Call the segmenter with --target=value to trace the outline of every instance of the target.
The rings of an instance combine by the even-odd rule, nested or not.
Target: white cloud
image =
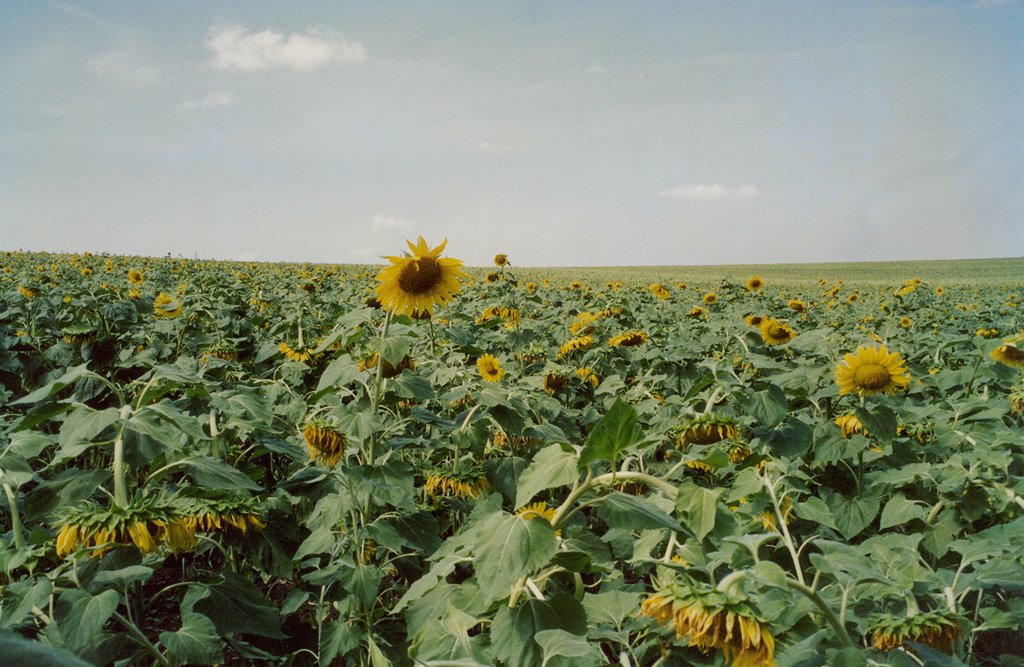
[[[752,185],[744,185],[730,188],[721,184],[699,184],[688,186],[679,186],[659,191],[659,196],[671,198],[708,201],[728,198],[733,199],[745,199],[755,197],[761,194],[759,190]]]
[[[585,73],[590,76],[596,77],[606,75],[606,69],[599,64],[596,63],[585,69]]]
[[[388,216],[377,214],[371,223],[371,227],[374,231],[378,231],[396,229],[405,229],[408,227],[406,219],[398,217]]]
[[[476,148],[477,152],[487,154],[509,154],[512,150],[512,146],[505,144],[497,144],[491,141],[482,141]]]
[[[182,111],[191,111],[196,109],[203,108],[226,106],[233,104],[239,100],[237,96],[234,92],[215,91],[209,93],[200,99],[192,100],[186,100],[178,105],[178,109]]]
[[[131,84],[143,84],[155,80],[159,74],[159,70],[144,63],[138,58],[130,53],[118,51],[110,51],[90,60],[87,67],[95,73],[101,76],[112,78]]]
[[[243,26],[231,25],[213,31],[206,44],[214,53],[213,65],[219,69],[237,69],[245,71],[267,70],[276,67],[287,67],[302,71],[307,71],[332,62],[350,63],[363,61],[366,57],[365,47],[360,43],[339,37],[331,37],[309,30],[304,34],[293,33],[287,36],[268,30],[252,34]]]

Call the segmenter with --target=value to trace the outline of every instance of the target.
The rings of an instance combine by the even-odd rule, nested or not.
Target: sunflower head
[[[494,262],[495,266],[501,267],[505,267],[509,264],[508,259],[506,254],[501,253],[494,255]]]
[[[294,347],[285,341],[281,341],[278,347],[279,351],[290,361],[304,363],[309,361],[314,357],[312,348],[307,348],[303,349],[302,346],[296,345]]]
[[[19,285],[18,290],[20,295],[25,299],[30,300],[36,298],[39,294],[39,290],[36,288],[23,285]]]
[[[153,305],[154,316],[163,319],[172,319],[178,317],[182,312],[182,305],[176,298],[166,293],[161,292],[155,299]]]
[[[759,276],[754,276],[746,281],[745,286],[746,289],[751,292],[759,292],[764,288],[765,284],[763,279]]]
[[[696,319],[706,319],[708,311],[704,308],[700,306],[695,306],[688,311],[687,316]]]
[[[561,345],[559,349],[558,356],[563,357],[567,356],[578,350],[583,349],[592,345],[594,341],[593,337],[590,334],[570,339]]]
[[[710,292],[705,294],[702,299],[705,304],[709,305],[713,304],[717,302],[718,298],[715,292]]]
[[[788,342],[797,336],[796,332],[785,323],[770,317],[765,317],[759,326],[759,332],[765,344],[771,346],[783,344]]]
[[[499,360],[494,356],[490,354],[483,354],[477,361],[478,369],[483,380],[489,382],[496,383],[500,381],[505,373]]]
[[[991,351],[990,356],[1000,363],[1015,368],[1024,368],[1024,344],[1024,333],[1004,340],[1003,344]]]
[[[735,420],[729,417],[712,413],[688,420],[675,429],[675,440],[677,447],[683,448],[689,445],[709,445],[725,440],[734,440],[739,434]]]
[[[864,432],[863,425],[854,413],[848,413],[838,416],[833,422],[840,427],[843,438],[848,438],[855,434]]]
[[[568,387],[569,380],[566,376],[556,373],[548,373],[543,380],[543,390],[550,395],[560,393]]]
[[[133,285],[137,285],[141,284],[144,280],[143,274],[139,271],[134,269],[130,269],[127,274],[127,278],[129,283]]]
[[[489,487],[487,479],[480,470],[474,469],[455,472],[443,471],[436,470],[427,475],[424,489],[427,495],[432,498],[447,496],[470,500],[475,499],[486,491]]]
[[[585,382],[589,383],[591,386],[596,388],[600,383],[600,378],[588,367],[582,367],[575,370],[576,376]]]
[[[855,353],[847,354],[836,367],[835,376],[841,395],[856,393],[863,396],[881,393],[889,394],[906,390],[910,382],[910,376],[899,353],[890,353],[884,345],[876,346],[860,346]]]
[[[346,444],[345,438],[333,424],[325,420],[315,419],[307,422],[303,429],[304,438],[310,453],[310,460],[317,460],[326,465],[333,466],[337,464],[343,456]]]
[[[911,328],[912,324],[912,319],[906,316],[902,316],[899,320],[899,325],[903,328],[907,329]]]
[[[164,545],[174,550],[188,550],[195,547],[194,534],[184,525],[182,516],[170,502],[162,497],[134,498],[126,507],[115,506],[104,507],[92,501],[86,501],[63,512],[57,524],[59,528],[56,543],[57,556],[62,557],[70,555],[79,548],[89,549],[92,557],[100,557],[112,548],[118,546],[134,547],[143,553],[152,553]]]
[[[876,619],[869,627],[868,631],[872,636],[872,647],[882,651],[888,651],[901,647],[907,642],[914,642],[926,645],[947,654],[952,654],[962,634],[961,618],[953,612],[937,610],[929,612],[919,613],[909,617],[884,617]]]
[[[798,313],[802,313],[806,312],[807,308],[807,304],[805,301],[798,299],[792,299],[788,301],[787,306],[789,309],[794,311]]]
[[[244,535],[250,530],[262,530],[265,526],[262,520],[262,512],[254,498],[228,499],[211,499],[193,498],[186,503],[182,512],[184,516],[183,523],[193,534],[199,532],[230,534],[237,533]]]
[[[461,270],[462,262],[456,259],[440,257],[448,240],[431,249],[421,235],[417,244],[408,243],[411,254],[403,257],[391,256],[386,258],[392,263],[377,274],[378,285],[375,291],[382,308],[394,313],[411,316],[418,311],[424,311],[432,314],[435,305],[447,303],[461,288],[458,278],[467,276]]]
[[[749,327],[760,327],[764,319],[763,317],[759,315],[750,314],[745,317],[745,324]]]
[[[649,342],[649,337],[644,331],[633,330],[614,337],[609,340],[610,347],[635,347],[643,344]]]
[[[649,287],[650,292],[658,298],[662,300],[668,299],[670,293],[661,284],[657,283],[652,283]]]

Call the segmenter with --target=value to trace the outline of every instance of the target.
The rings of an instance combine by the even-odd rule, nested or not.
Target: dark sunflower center
[[[858,386],[865,389],[874,390],[880,389],[886,386],[890,381],[890,374],[886,368],[877,364],[868,364],[856,370],[855,377],[855,381]]]
[[[788,338],[788,331],[784,327],[777,325],[770,326],[768,331],[771,338],[775,339],[779,339]]]
[[[1015,345],[1002,345],[999,353],[1006,359],[1012,361],[1019,362],[1024,361],[1024,351],[1020,350]]]
[[[412,260],[402,269],[398,279],[398,285],[406,293],[416,295],[428,293],[440,283],[443,273],[441,265],[433,257],[424,257]]]

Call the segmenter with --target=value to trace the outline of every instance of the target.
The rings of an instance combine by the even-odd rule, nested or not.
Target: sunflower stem
[[[214,459],[220,459],[219,432],[217,425],[216,409],[211,409],[209,413],[209,427],[211,439],[211,454]]]
[[[121,623],[126,628],[133,639],[154,656],[157,663],[165,667],[170,667],[171,663],[164,654],[159,651],[155,646],[136,625],[115,610],[112,616]]]
[[[371,391],[371,414],[377,415],[379,404],[382,397],[383,373],[383,366],[384,362],[382,350],[378,350],[377,355],[377,363],[375,379]],[[365,457],[364,464],[368,465],[372,465],[375,457],[375,452],[377,440],[377,434],[375,431],[370,437],[369,445]],[[392,320],[393,313],[389,310],[386,315],[381,334],[381,339],[386,340]]]
[[[832,610],[817,593],[802,583],[793,580],[787,577],[785,582],[789,588],[802,594],[814,603],[822,613],[825,618],[833,628],[845,648],[853,648],[854,644],[848,632]]]
[[[8,502],[10,511],[13,537],[16,548],[20,549],[24,548],[26,544],[22,531],[22,525],[17,507],[15,494],[11,485],[5,482],[3,486]]]
[[[787,526],[784,515],[781,509],[780,501],[777,496],[775,486],[766,474],[762,479],[762,483],[769,493],[777,519],[779,528],[783,536],[787,549],[790,553],[793,561],[796,574],[800,584],[806,587],[806,584],[800,563],[799,555]]]
[[[130,408],[126,406],[121,410],[122,423],[113,444],[113,459],[112,468],[114,487],[114,502],[118,507],[125,508],[128,504],[124,458],[124,429],[127,419],[126,413],[130,413]]]

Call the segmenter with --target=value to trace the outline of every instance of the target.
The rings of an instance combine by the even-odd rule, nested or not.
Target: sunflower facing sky
[[[383,308],[394,313],[410,316],[417,312],[433,313],[434,305],[447,303],[461,287],[457,279],[467,275],[461,270],[462,260],[439,257],[446,245],[448,239],[431,249],[421,235],[417,244],[407,242],[412,255],[400,257],[391,255],[386,258],[392,263],[377,274],[378,283],[376,293]]]
[[[894,352],[890,353],[884,345],[876,346],[860,346],[855,353],[847,354],[836,367],[835,376],[841,395],[856,393],[860,395],[871,395],[881,393],[889,394],[906,390],[910,382],[910,376],[905,366],[905,362],[899,353]]]

